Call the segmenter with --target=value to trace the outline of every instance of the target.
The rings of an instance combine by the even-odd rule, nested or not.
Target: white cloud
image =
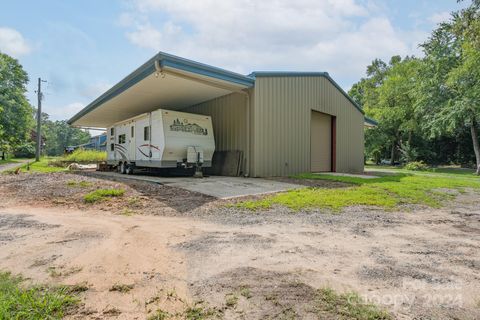
[[[448,21],[451,17],[451,16],[450,12],[444,11],[445,12],[441,12],[435,13],[428,18],[428,22],[429,21],[434,24],[438,24],[442,22]]]
[[[10,55],[16,57],[27,54],[31,51],[31,48],[21,33],[14,29],[5,27],[0,27],[0,51]]]
[[[425,34],[416,30],[404,31],[395,29],[380,7],[369,1],[360,4],[353,0],[282,0],[262,1],[240,0],[206,1],[187,0],[183,1],[169,0],[132,0],[135,8],[126,14],[128,22],[126,36],[129,41],[137,46],[155,51],[163,51],[244,73],[256,70],[295,70],[328,71],[336,78],[347,79],[358,79],[364,74],[366,66],[375,58],[389,59],[393,55],[420,54],[416,44],[422,41]]]
[[[92,99],[96,98],[105,92],[112,87],[112,85],[107,83],[100,82],[100,83],[91,84],[87,86],[80,89],[80,94],[89,99]]]
[[[66,120],[70,118],[81,110],[85,107],[85,104],[84,104],[80,102],[74,102],[63,106],[55,107],[46,107],[44,111],[49,114],[51,119],[54,120]]]

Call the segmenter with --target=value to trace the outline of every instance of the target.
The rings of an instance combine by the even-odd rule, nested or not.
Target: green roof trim
[[[378,122],[373,119],[370,118],[366,116],[364,118],[365,123],[367,123],[373,126],[378,126]]]

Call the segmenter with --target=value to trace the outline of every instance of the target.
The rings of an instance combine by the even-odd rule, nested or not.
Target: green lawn
[[[31,172],[42,173],[61,172],[69,170],[65,167],[63,167],[49,166],[49,161],[53,161],[58,159],[58,157],[43,157],[37,163],[34,159],[30,159],[27,163],[22,164],[20,167],[22,172]],[[17,168],[9,170],[6,173],[14,171]]]
[[[0,158],[0,165],[5,164],[13,163],[18,162],[14,159],[10,159],[2,160]]]
[[[280,205],[295,210],[299,210],[307,208],[325,208],[337,211],[345,207],[357,205],[374,206],[389,209],[405,204],[418,204],[433,207],[440,207],[444,201],[454,197],[443,189],[463,191],[465,188],[480,189],[480,178],[472,174],[433,172],[415,172],[398,169],[389,169],[389,173],[375,172],[378,178],[370,179],[322,174],[305,173],[295,176],[295,178],[306,179],[319,179],[343,182],[349,184],[344,188],[307,188],[280,193],[256,200],[245,201],[235,204],[239,207],[253,210],[270,208],[274,205]]]
[[[13,276],[7,272],[0,272],[0,319],[26,319],[30,320],[57,319],[62,319],[67,310],[77,304],[79,300],[75,296],[75,288],[70,287],[29,286],[24,283],[24,279],[19,276]]]

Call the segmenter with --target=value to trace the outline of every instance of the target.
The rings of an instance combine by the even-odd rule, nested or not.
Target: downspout
[[[240,93],[244,94],[246,98],[246,132],[247,130],[246,139],[246,155],[245,157],[247,161],[246,162],[244,177],[249,177],[250,175],[250,160],[251,162],[250,155],[251,134],[250,113],[250,105],[251,107],[250,99],[250,95],[248,91],[248,89],[245,90],[247,91],[240,91]]]

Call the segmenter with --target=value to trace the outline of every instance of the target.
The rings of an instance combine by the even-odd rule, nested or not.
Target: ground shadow
[[[79,175],[110,181],[117,181],[125,184],[141,194],[141,195],[161,202],[174,209],[178,212],[185,213],[193,210],[213,201],[217,201],[217,198],[196,192],[190,191],[184,189],[166,185],[156,182],[142,181],[130,179],[129,177],[115,176],[106,176],[97,174],[93,171],[80,171],[75,173]]]

